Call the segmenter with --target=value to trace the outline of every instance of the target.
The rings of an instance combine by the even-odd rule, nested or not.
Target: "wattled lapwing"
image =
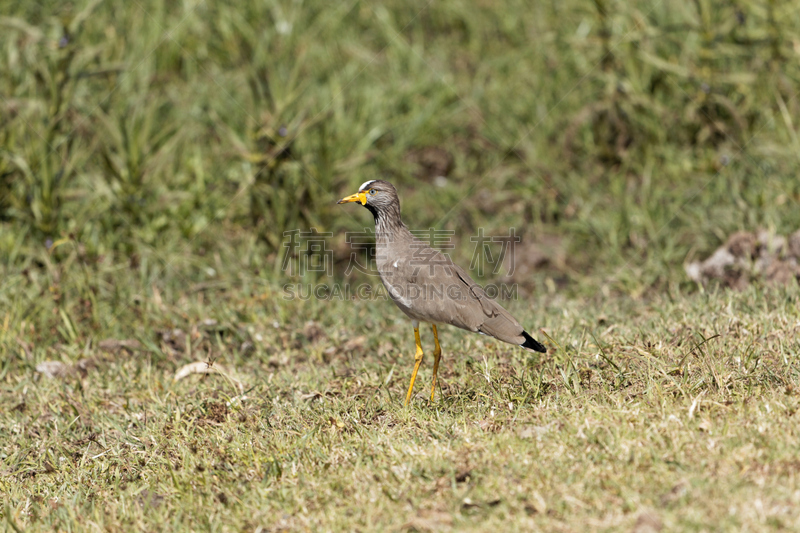
[[[393,301],[412,321],[416,345],[415,365],[405,403],[409,403],[418,371],[424,355],[420,340],[419,322],[431,323],[435,344],[431,402],[434,397],[441,350],[438,339],[437,325],[446,324],[492,337],[507,343],[518,345],[528,350],[545,353],[546,348],[526,332],[521,324],[497,302],[489,298],[481,287],[460,267],[454,264],[448,256],[432,248],[414,236],[401,219],[399,198],[393,185],[384,180],[370,180],[361,185],[357,193],[341,199],[337,203],[359,202],[371,212],[375,221],[376,261],[381,279]]]

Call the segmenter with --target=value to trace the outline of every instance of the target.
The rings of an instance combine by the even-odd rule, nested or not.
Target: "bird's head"
[[[381,180],[371,180],[362,184],[356,193],[338,200],[338,204],[354,202],[360,202],[362,206],[366,207],[374,212],[387,209],[395,205],[399,205],[399,200],[395,187],[388,182]]]

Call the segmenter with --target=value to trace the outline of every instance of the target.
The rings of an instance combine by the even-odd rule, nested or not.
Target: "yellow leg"
[[[438,334],[436,326],[432,325],[435,343],[434,356],[433,377],[431,393],[431,401],[433,401],[435,393],[436,387],[438,368],[441,356],[441,350],[440,345],[438,339]]]
[[[407,395],[405,402],[406,407],[409,404],[417,374],[424,355],[421,344],[418,321],[413,321],[416,346],[415,365]]]

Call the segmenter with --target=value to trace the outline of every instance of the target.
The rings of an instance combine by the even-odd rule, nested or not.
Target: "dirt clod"
[[[800,229],[787,238],[764,230],[753,232],[740,231],[731,235],[725,244],[704,261],[697,261],[686,265],[685,270],[690,279],[704,285],[715,280],[730,288],[741,290],[756,280],[762,280],[769,284],[786,285],[800,280]]]

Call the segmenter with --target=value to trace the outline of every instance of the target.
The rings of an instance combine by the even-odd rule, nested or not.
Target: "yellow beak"
[[[341,204],[353,202],[361,202],[362,205],[366,205],[367,201],[367,197],[365,192],[359,192],[341,199],[336,203]]]

